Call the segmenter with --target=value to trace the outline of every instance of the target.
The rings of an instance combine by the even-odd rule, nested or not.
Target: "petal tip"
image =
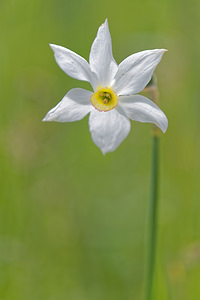
[[[168,50],[166,49],[155,49],[152,51],[154,51],[162,55],[166,52],[168,52]]]
[[[48,119],[47,114],[42,120],[42,122],[44,122],[48,121]]]
[[[165,119],[162,121],[164,121],[161,127],[160,128],[164,134],[166,133],[168,126],[168,120],[166,116],[165,115]]]
[[[103,24],[98,28],[106,28],[104,27],[108,28],[108,19],[106,18],[104,22],[105,23],[101,23]]]
[[[156,50],[162,55],[167,52],[169,51],[166,49],[154,49]]]
[[[49,115],[49,111],[44,118],[43,117],[42,122],[47,122],[52,121],[52,118],[50,114]]]
[[[102,153],[104,157],[105,157],[107,153],[112,152],[114,151],[111,150],[110,152],[109,150],[104,148],[102,149],[98,146]]]
[[[57,45],[49,43],[50,48],[54,51],[55,51],[55,50],[57,46]]]
[[[166,49],[161,49],[162,53],[162,55],[167,52],[169,51]]]

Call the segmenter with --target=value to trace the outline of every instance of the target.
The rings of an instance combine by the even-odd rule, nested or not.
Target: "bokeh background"
[[[200,300],[200,185],[200,131],[200,1],[158,0],[149,1],[123,0],[98,1],[90,0],[0,0],[0,180],[0,300],[102,300],[113,299],[142,300],[144,295],[145,261],[147,222],[149,202],[151,150],[151,125],[133,122],[130,134],[115,152],[103,156],[91,139],[88,128],[88,117],[76,123],[41,123],[47,111],[59,102],[69,89],[76,87],[90,88],[89,84],[69,78],[56,64],[49,43],[61,44],[88,59],[90,48],[99,26],[108,18],[113,44],[114,57],[118,63],[131,54],[144,49],[163,48],[169,49],[156,70],[160,92],[160,106],[169,119],[169,128],[165,135],[161,134],[160,155],[159,231],[154,294],[154,300]]]

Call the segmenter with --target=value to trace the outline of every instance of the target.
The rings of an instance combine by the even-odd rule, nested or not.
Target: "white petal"
[[[93,141],[101,150],[103,154],[114,151],[121,143],[125,139],[128,134],[130,130],[130,121],[124,116],[119,113],[115,108],[110,111],[106,112],[100,112],[96,110],[92,110],[89,117],[89,126]]]
[[[165,134],[166,131],[168,126],[168,122],[167,118],[160,108],[153,102],[147,98],[143,96],[139,95],[134,95],[130,96],[123,96],[119,97],[118,109],[120,113],[122,113],[126,116],[132,120],[142,122],[148,122],[153,123],[159,127]]]
[[[119,64],[118,70],[111,85],[118,95],[128,95],[135,94],[143,90],[150,80],[155,69],[157,65],[160,61],[163,54],[168,50],[162,49],[156,49],[152,50],[149,50],[136,53],[128,57]]]
[[[90,82],[93,88],[96,89],[97,85],[97,75],[92,72],[88,63],[86,60],[74,52],[68,49],[58,45],[50,44],[50,46],[54,52],[55,58],[56,61],[59,66],[65,73],[71,77],[79,80],[86,81]]]
[[[91,70],[97,74],[99,81],[99,85],[102,86],[110,86],[111,81],[116,73],[118,68],[116,63],[113,57],[112,50],[112,43],[108,25],[107,18],[105,22],[99,27],[97,35],[92,45],[89,58]]]
[[[86,116],[93,108],[91,104],[90,99],[92,92],[80,88],[76,88],[71,90],[70,90],[64,97],[54,108],[49,111],[43,120],[44,121],[69,122],[71,122],[80,120]]]

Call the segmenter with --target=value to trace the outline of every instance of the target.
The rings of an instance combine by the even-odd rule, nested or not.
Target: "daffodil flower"
[[[144,122],[150,122],[156,124],[164,133],[167,129],[168,121],[165,115],[154,102],[143,96],[136,94],[143,90],[149,82],[156,67],[166,50],[162,49],[147,50],[131,55],[125,59],[118,65],[113,57],[112,50],[112,44],[107,19],[100,27],[91,48],[89,59],[89,63],[82,57],[70,50],[54,44],[50,44],[55,56],[55,59],[60,68],[68,75],[76,79],[89,82],[93,88],[93,92],[80,88],[71,89],[57,105],[47,113],[43,121],[70,122],[81,120],[89,113],[89,127],[93,141],[101,150],[104,154],[115,150],[127,136],[131,127],[130,119],[135,121]]]

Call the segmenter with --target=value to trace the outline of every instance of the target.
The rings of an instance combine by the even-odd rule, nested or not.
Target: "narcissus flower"
[[[147,50],[131,55],[125,59],[118,65],[113,58],[112,49],[112,44],[107,19],[100,27],[91,48],[89,59],[89,63],[82,57],[68,49],[54,44],[50,44],[55,56],[56,61],[60,68],[68,75],[76,79],[89,82],[93,88],[93,92],[78,88],[71,89],[57,105],[47,113],[43,121],[71,122],[80,120],[90,113],[89,118],[89,127],[93,141],[101,150],[104,154],[115,150],[127,136],[131,127],[130,119],[135,121],[144,122],[150,122],[156,124],[164,133],[167,129],[168,121],[165,115],[154,102],[143,96],[136,94],[143,90],[149,82],[156,67],[166,50],[162,49]]]

